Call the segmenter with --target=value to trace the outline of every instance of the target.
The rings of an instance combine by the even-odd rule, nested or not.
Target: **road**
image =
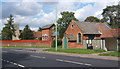
[[[3,48],[2,51],[2,58],[0,58],[0,61],[2,61],[2,67],[24,67],[22,68],[27,67],[118,67],[118,61],[107,60],[99,59],[86,58],[80,57],[67,56],[59,55],[52,54],[42,53],[24,51],[18,48]]]

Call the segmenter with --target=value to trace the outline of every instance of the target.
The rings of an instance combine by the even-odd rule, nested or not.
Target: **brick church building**
[[[119,38],[117,37],[120,37],[120,33],[117,31],[120,31],[120,29],[113,29],[106,23],[97,23],[85,22],[81,22],[72,20],[70,24],[64,34],[64,36],[62,41],[63,45],[62,43],[62,48],[66,48],[64,49],[71,48],[78,48],[93,49],[102,49],[108,51],[106,50],[111,50],[113,51],[118,50],[119,46],[118,47],[119,42],[118,40]]]

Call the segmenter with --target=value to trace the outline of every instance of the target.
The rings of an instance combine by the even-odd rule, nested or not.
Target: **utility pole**
[[[56,21],[55,19],[56,27],[56,43],[55,41],[56,45],[56,52],[57,50],[57,4],[56,6]]]

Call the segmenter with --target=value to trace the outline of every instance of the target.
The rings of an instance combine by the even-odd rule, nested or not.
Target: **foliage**
[[[62,44],[62,40],[61,39],[57,39],[57,46],[61,46]],[[53,43],[52,47],[55,47],[56,45],[56,39],[53,39]]]
[[[38,31],[42,31],[42,29],[43,28],[39,27]]]
[[[0,32],[0,40],[2,40],[2,36]]]
[[[100,18],[99,20],[98,18],[93,16],[90,16],[88,17],[83,21],[88,22],[100,22]]]
[[[42,40],[42,37],[41,37],[39,38],[38,39],[38,40]]]
[[[113,56],[120,57],[120,52],[115,52],[117,51],[113,52],[100,54],[98,55],[105,56]]]
[[[3,29],[1,33],[2,33],[2,40],[12,40],[12,36],[16,36],[15,33],[14,25],[12,24],[14,19],[11,13],[7,20],[7,25],[6,23],[4,28],[3,26]]]
[[[115,28],[120,28],[120,23],[119,25],[120,21],[120,5],[118,4],[119,5],[108,6],[104,9],[103,10],[102,14],[103,16],[104,22],[109,22],[109,26],[110,25]]]
[[[33,33],[30,29],[28,25],[26,25],[23,31],[20,35],[21,36],[19,36],[21,40],[29,40],[34,39],[34,37]]]
[[[65,12],[61,12],[62,18],[60,18],[57,20],[58,26],[59,36],[62,38],[64,34],[64,33],[69,25],[71,21],[72,20],[79,21],[75,18],[74,13],[75,12],[63,11]]]
[[[58,49],[57,53],[58,52],[71,53],[84,54],[88,54],[97,53],[101,53],[106,51],[102,50],[98,50],[86,49]],[[56,49],[54,48],[50,48],[52,49],[46,49],[42,51],[56,51]]]

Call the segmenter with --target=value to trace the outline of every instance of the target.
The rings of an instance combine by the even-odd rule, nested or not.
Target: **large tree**
[[[100,22],[100,18],[99,20],[98,18],[93,16],[90,16],[88,17],[83,21],[88,22]]]
[[[24,29],[20,35],[21,36],[19,36],[21,40],[29,40],[34,39],[34,35],[32,31],[31,30],[27,24]]]
[[[75,12],[63,11],[65,12],[61,12],[62,18],[60,18],[57,20],[58,26],[59,35],[62,39],[64,33],[71,21],[72,20],[78,21],[79,20],[75,18],[74,13]]]
[[[38,31],[42,31],[42,28],[40,27],[39,26]]]
[[[104,21],[108,22],[113,28],[120,28],[119,24],[120,26],[120,5],[119,4],[117,5],[107,6],[104,10],[103,8],[103,13],[102,13]]]
[[[3,26],[2,35],[2,40],[12,40],[12,36],[16,36],[15,33],[15,31],[13,23],[14,18],[13,17],[11,13],[7,20],[7,25],[6,23],[4,28]]]

